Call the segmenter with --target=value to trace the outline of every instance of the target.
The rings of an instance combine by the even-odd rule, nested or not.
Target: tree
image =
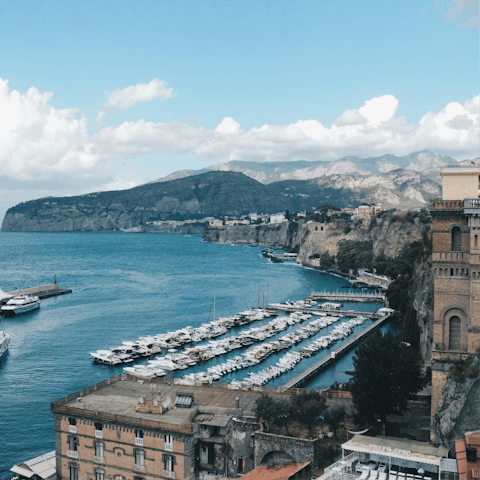
[[[410,398],[424,386],[424,378],[422,372],[422,363],[420,355],[416,350],[401,341],[389,331],[384,336],[378,329],[363,342],[357,349],[353,358],[354,368],[351,390],[353,401],[360,419],[366,422],[371,422],[380,417],[385,429],[387,415],[399,414],[406,410]]]
[[[327,411],[324,415],[324,420],[325,424],[329,426],[333,432],[336,439],[337,437],[337,430],[344,421],[346,417],[346,411],[345,407],[341,406],[336,406],[338,407],[333,407]]]
[[[293,419],[293,413],[294,413],[292,404],[290,401],[283,399],[276,400],[278,401],[273,400],[272,413],[272,417],[273,423],[282,427],[285,427],[288,436],[289,434],[288,426]]]
[[[295,419],[308,428],[310,437],[312,434],[312,428],[321,424],[323,420],[323,415],[327,407],[325,398],[323,398],[317,391],[311,391],[309,392],[304,392],[298,395],[292,396],[292,401]]]
[[[271,419],[273,408],[274,399],[265,393],[255,400],[255,413],[257,417],[262,419],[270,423]]]

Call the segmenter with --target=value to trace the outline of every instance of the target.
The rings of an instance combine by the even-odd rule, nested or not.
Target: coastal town
[[[375,314],[344,311],[334,299],[377,295],[379,303],[391,298],[392,279],[361,268],[351,280],[385,293],[313,293],[309,298],[277,304],[268,303],[233,316],[215,318],[200,326],[159,333],[91,354],[95,363],[110,365],[127,364],[123,372],[55,400],[50,406],[55,422],[55,451],[12,466],[13,479],[141,479],[152,478],[213,480],[244,477],[259,478],[272,474],[279,479],[320,478],[324,480],[386,479],[465,480],[475,478],[480,467],[480,431],[476,416],[459,412],[477,407],[479,332],[475,311],[477,270],[477,201],[475,196],[462,200],[466,190],[473,191],[480,181],[480,167],[443,167],[443,198],[431,202],[432,229],[433,317],[433,334],[430,358],[422,358],[423,369],[431,370],[431,378],[408,394],[408,407],[376,425],[356,421],[355,412],[360,404],[354,387],[335,385],[326,390],[301,389],[296,378],[279,386],[268,386],[269,381],[281,376],[312,355],[319,366],[307,373],[315,376],[326,360],[334,363],[349,348],[356,348],[396,311],[380,306]],[[279,361],[239,381],[231,377],[269,358],[273,353]],[[355,337],[355,342],[343,341],[368,319],[378,319]],[[452,373],[470,367],[469,386]],[[247,223],[217,224],[210,219],[208,228],[238,227]],[[209,367],[209,361],[230,352],[235,356]],[[321,351],[339,341],[343,344],[323,357]],[[305,224],[328,227],[336,222],[324,220]],[[365,216],[369,221],[382,210],[369,208]],[[327,335],[316,335],[324,328],[339,322]],[[189,374],[186,369],[198,366],[204,370]],[[165,374],[180,369],[183,375],[172,377]],[[274,224],[289,221],[275,214]],[[447,431],[445,419],[454,425]],[[419,429],[418,425],[427,419],[426,426]],[[137,362],[156,356],[145,364]]]
[[[328,1],[257,0],[25,1],[0,1],[0,253],[0,480],[480,480],[480,129],[479,56],[480,0]]]

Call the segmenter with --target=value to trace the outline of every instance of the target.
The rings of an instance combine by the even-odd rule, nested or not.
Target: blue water
[[[268,302],[279,302],[304,298],[313,291],[336,290],[347,283],[343,279],[292,264],[273,264],[262,257],[260,248],[210,244],[202,242],[201,237],[170,234],[30,233],[0,232],[0,288],[5,291],[52,283],[55,276],[62,287],[71,288],[74,293],[43,300],[40,310],[14,318],[2,318],[0,328],[12,336],[9,354],[0,365],[0,477],[4,479],[12,465],[54,449],[53,417],[50,411],[50,402],[121,372],[123,368],[94,365],[88,352],[119,345],[123,340],[135,340],[141,336],[160,333],[186,326],[197,326],[211,318],[212,301],[215,294],[217,316],[229,316],[258,305],[258,285],[261,289],[260,304],[266,299],[268,284]],[[351,353],[311,383],[312,388],[328,388],[335,380],[344,381],[349,378],[345,371],[351,369]],[[267,384],[273,386],[280,385],[318,359],[318,355],[300,362],[292,371]],[[378,309],[378,304],[347,304],[343,308],[370,311]],[[283,352],[256,366],[252,371],[258,371],[277,361]],[[241,379],[247,376],[247,369],[221,380]],[[219,363],[242,352],[237,350],[212,361]],[[185,370],[181,374],[204,370],[212,363]],[[324,335],[328,328],[319,332],[317,336]]]

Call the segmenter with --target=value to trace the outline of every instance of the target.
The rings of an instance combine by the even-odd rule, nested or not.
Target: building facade
[[[447,379],[449,362],[466,357],[476,352],[480,344],[480,256],[480,202],[478,195],[480,168],[474,167],[443,167],[442,171],[443,183],[443,199],[431,201],[430,210],[433,220],[432,243],[432,266],[434,278],[434,324],[432,358],[432,422],[434,422],[443,387]]]
[[[179,379],[165,378],[141,379],[123,373],[52,403],[51,407],[55,422],[56,464],[57,480],[149,480],[160,479],[189,480],[193,478],[212,480],[222,477],[237,478],[261,463],[267,463],[271,458],[294,462],[311,462],[313,466],[316,440],[304,440],[263,433],[263,429],[254,416],[255,402],[261,392],[230,390],[228,384],[217,382],[212,385],[187,385]],[[273,397],[288,397],[292,392],[278,393],[272,388]],[[298,447],[298,441],[310,445],[308,450]]]

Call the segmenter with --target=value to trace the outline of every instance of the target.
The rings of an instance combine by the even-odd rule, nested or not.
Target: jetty
[[[386,299],[385,294],[376,292],[341,292],[337,290],[337,292],[313,292],[309,298],[308,296],[308,300],[338,302],[350,302],[373,303],[384,303]]]
[[[279,388],[280,391],[284,391],[291,388],[299,387],[311,378],[318,375],[322,371],[333,363],[339,358],[345,354],[363,340],[366,335],[386,323],[390,317],[390,315],[384,315],[371,325],[363,330],[321,359],[306,369],[301,373],[289,381]]]
[[[362,316],[373,319],[378,319],[383,315],[373,312],[358,311],[350,310],[346,311],[337,309],[302,307],[292,305],[278,304],[273,303],[268,305],[272,308],[290,313],[295,312],[304,313],[308,313],[321,316],[326,315],[338,316],[343,317],[355,317]]]
[[[40,286],[28,288],[7,292],[1,292],[0,297],[0,303],[5,303],[11,298],[20,295],[34,295],[41,299],[72,293],[71,289],[60,288],[58,283],[54,283],[52,284],[42,285]]]

